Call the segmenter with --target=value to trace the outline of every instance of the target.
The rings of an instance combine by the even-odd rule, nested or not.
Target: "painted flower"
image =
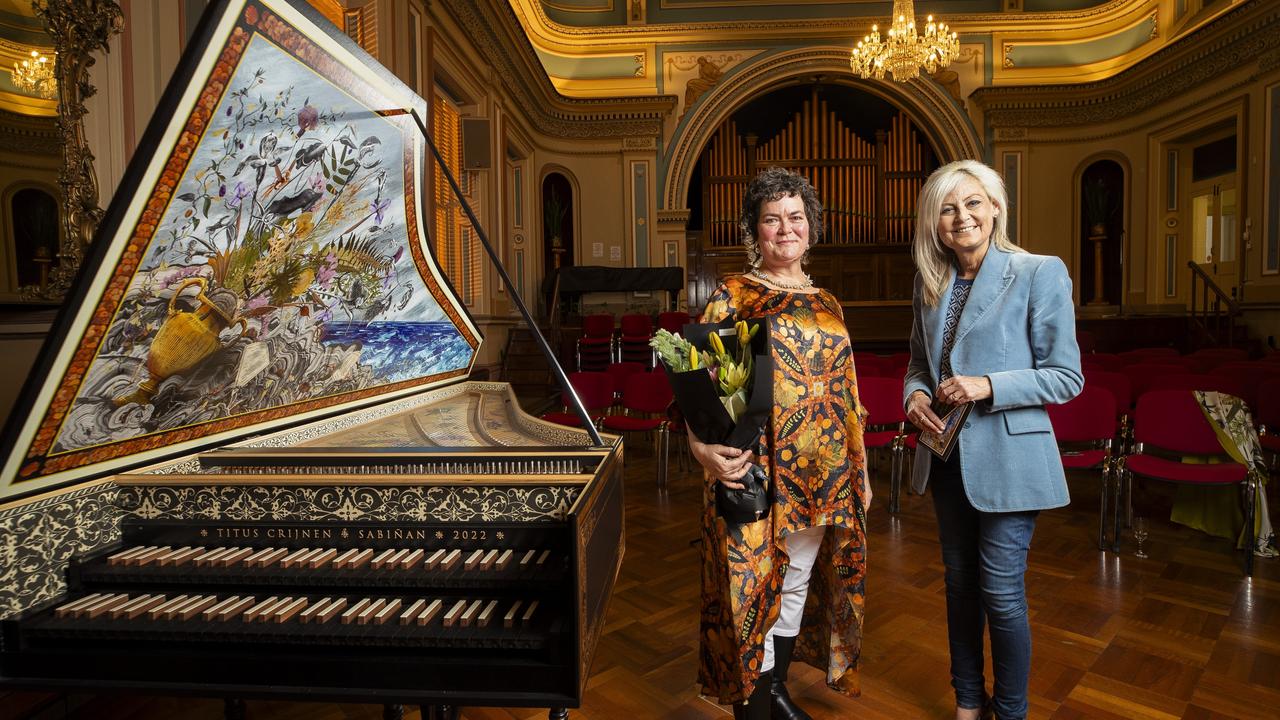
[[[249,187],[242,181],[238,181],[232,192],[231,196],[226,198],[224,202],[227,207],[233,209],[239,208],[243,199],[249,195]]]
[[[298,120],[298,135],[304,134],[307,130],[315,128],[319,123],[319,114],[317,109],[313,106],[306,104],[298,113],[297,122]]]

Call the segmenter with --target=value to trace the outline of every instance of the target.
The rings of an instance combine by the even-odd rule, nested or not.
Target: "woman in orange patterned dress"
[[[806,178],[777,167],[763,171],[747,188],[740,222],[750,266],[745,274],[726,279],[711,296],[700,321],[771,317],[771,351],[775,366],[772,413],[761,440],[762,455],[704,442],[689,434],[692,452],[707,473],[702,539],[703,557],[699,679],[704,693],[734,705],[735,719],[809,718],[789,697],[784,684],[792,657],[826,671],[829,687],[852,696],[858,695],[857,664],[861,647],[865,569],[865,519],[872,495],[866,471],[863,438],[864,411],[859,402],[850,341],[838,299],[815,286],[801,267],[822,231],[822,206]],[[714,482],[736,489],[752,461],[759,463],[773,480],[772,513],[755,523],[731,526],[715,516]]]

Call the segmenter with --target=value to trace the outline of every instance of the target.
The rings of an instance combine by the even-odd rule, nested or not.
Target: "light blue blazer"
[[[969,502],[980,511],[1005,512],[1046,509],[1068,505],[1069,497],[1058,448],[1044,404],[1066,403],[1083,389],[1070,278],[1063,262],[1057,257],[1001,251],[992,244],[978,272],[958,324],[950,361],[955,375],[989,377],[994,394],[989,401],[977,402],[958,438],[963,482]],[[921,298],[921,278],[917,273],[913,301],[914,321],[910,344],[911,358],[904,381],[903,403],[917,389],[932,397],[938,385],[946,310],[955,280],[955,272],[937,307],[926,307]],[[934,456],[922,445],[917,448],[911,487],[917,493],[924,493]]]

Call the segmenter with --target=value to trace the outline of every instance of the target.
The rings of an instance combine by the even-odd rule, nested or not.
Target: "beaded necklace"
[[[748,272],[753,276],[770,283],[779,288],[793,290],[803,290],[813,287],[813,282],[811,277],[805,272],[803,281],[796,283],[789,283],[773,278],[758,268],[753,268]]]

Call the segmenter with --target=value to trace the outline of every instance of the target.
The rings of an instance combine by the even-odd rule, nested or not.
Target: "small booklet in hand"
[[[973,406],[972,402],[955,405],[935,401],[932,407],[933,412],[941,419],[944,426],[944,432],[938,433],[922,430],[919,437],[919,442],[927,448],[941,460],[946,461],[949,457],[957,443],[960,430]]]

